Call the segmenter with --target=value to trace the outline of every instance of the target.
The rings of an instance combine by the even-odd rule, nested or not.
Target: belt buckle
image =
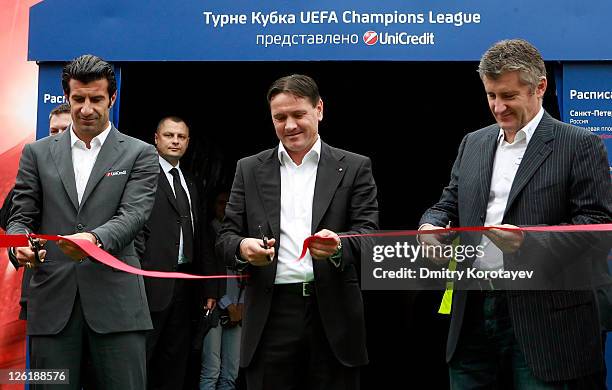
[[[308,286],[311,284],[308,282],[303,282],[302,285],[302,296],[306,297],[311,296],[310,290],[309,292],[308,290]]]

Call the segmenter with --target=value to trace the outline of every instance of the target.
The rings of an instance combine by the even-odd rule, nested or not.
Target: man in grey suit
[[[28,231],[43,234],[57,234],[90,241],[131,266],[141,267],[132,242],[147,220],[154,201],[159,170],[156,151],[153,146],[120,133],[109,121],[109,111],[116,99],[116,84],[114,72],[109,64],[92,55],[82,55],[66,65],[62,74],[62,86],[71,107],[72,124],[69,130],[59,135],[42,139],[24,148],[16,181],[13,211],[8,228],[8,234],[22,234]],[[35,263],[35,254],[30,247],[11,248],[10,254],[19,264],[34,268],[29,288],[27,333],[31,338],[31,367],[37,369],[69,369],[70,388],[79,389],[81,364],[88,352],[94,368],[97,385],[99,389],[143,389],[145,385],[145,330],[152,329],[142,277],[116,271],[89,258],[77,247],[65,240],[47,244],[39,253],[41,263]]]
[[[612,219],[612,197],[606,152],[600,138],[586,130],[557,121],[542,109],[542,101],[547,85],[545,65],[539,51],[528,42],[517,39],[497,42],[482,57],[479,68],[491,111],[497,123],[466,135],[461,143],[448,186],[443,191],[440,201],[423,214],[420,229],[438,229],[447,225],[460,226],[504,225],[511,226],[609,223]],[[593,291],[454,291],[452,313],[446,356],[450,369],[450,381],[452,389],[497,388],[504,385],[520,389],[598,388],[603,386],[600,375],[603,365],[597,302]],[[485,246],[488,262],[473,263],[479,269],[495,269],[512,267],[521,250],[537,247],[545,253],[567,249],[569,243],[563,240],[547,240],[546,234],[537,240],[519,233],[493,230],[473,240]],[[442,235],[424,234],[419,237],[423,244],[437,246]],[[578,256],[585,271],[590,271],[590,259]]]

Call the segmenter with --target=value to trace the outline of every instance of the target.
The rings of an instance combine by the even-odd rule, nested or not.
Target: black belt
[[[315,293],[314,282],[304,282],[300,283],[278,284],[275,284],[274,289],[275,292],[292,294],[296,295],[300,295],[305,297],[314,295]]]

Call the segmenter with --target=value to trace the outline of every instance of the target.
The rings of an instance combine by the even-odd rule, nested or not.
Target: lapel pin
[[[341,172],[343,171],[343,168],[338,168],[338,171]]]

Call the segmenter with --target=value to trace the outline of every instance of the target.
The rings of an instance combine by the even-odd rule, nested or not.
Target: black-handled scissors
[[[34,254],[34,265],[38,265],[42,263],[41,259],[40,258],[39,252],[42,248],[42,244],[41,246],[40,241],[38,238],[34,238],[32,237],[30,232],[26,229],[26,233],[27,237],[30,247]]]
[[[262,226],[260,225],[258,225],[259,232],[263,242],[264,249],[269,249],[268,244],[268,239],[263,233]],[[269,254],[267,257],[268,262],[272,262],[272,259]]]

